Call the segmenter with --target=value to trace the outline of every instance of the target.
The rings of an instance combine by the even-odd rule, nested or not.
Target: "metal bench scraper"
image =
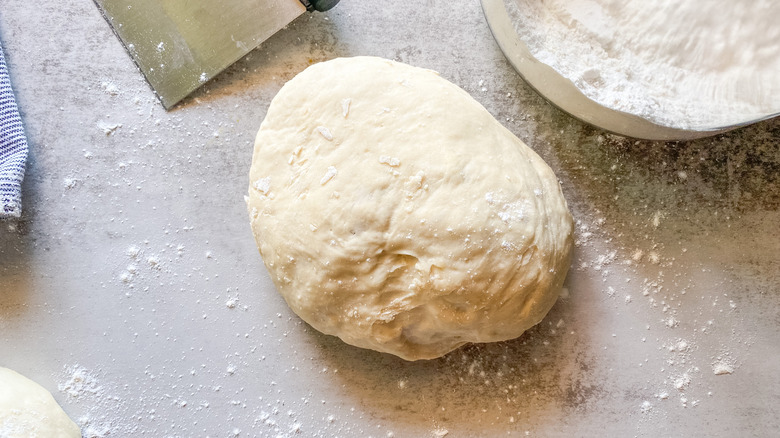
[[[96,4],[156,93],[165,108],[169,109],[200,86],[234,63],[300,15],[307,11],[326,11],[334,6],[339,0],[95,0]]]

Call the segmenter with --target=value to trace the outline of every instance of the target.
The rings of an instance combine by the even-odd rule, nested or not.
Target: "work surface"
[[[652,143],[612,136],[570,118],[540,99],[513,71],[492,39],[478,3],[345,1],[325,14],[305,14],[175,109],[165,112],[92,2],[3,0],[0,9],[0,36],[31,147],[20,221],[0,222],[0,363],[43,384],[89,437],[368,436],[771,436],[780,430],[780,122],[776,119],[710,139],[684,143]],[[437,360],[409,363],[393,357],[344,345],[339,339],[319,334],[295,317],[275,291],[253,242],[244,202],[254,137],[272,97],[286,81],[313,62],[352,55],[375,55],[433,69],[468,92],[547,161],[557,173],[577,224],[574,260],[562,297],[544,321],[518,339],[502,343],[468,346]]]

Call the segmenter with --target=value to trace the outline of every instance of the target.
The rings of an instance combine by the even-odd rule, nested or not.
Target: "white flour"
[[[700,128],[724,126],[780,111],[780,3],[772,0],[691,0],[687,1],[661,0],[650,2],[642,0],[508,0],[506,5],[516,31],[535,57],[568,78],[588,97],[608,107],[638,115],[663,125],[685,128]]]

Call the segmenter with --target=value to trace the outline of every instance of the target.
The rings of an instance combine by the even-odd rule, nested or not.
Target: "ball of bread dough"
[[[544,160],[500,124],[469,94],[432,71],[374,57],[341,58],[313,65],[288,82],[273,100],[256,138],[247,200],[255,239],[272,280],[293,311],[319,331],[340,337],[346,343],[396,355],[408,360],[436,358],[464,344],[512,339],[540,321],[555,303],[570,264],[573,223],[557,179]]]
[[[67,415],[57,403],[48,391],[33,381],[9,369],[0,367],[0,438],[81,438],[81,432],[79,428]]]

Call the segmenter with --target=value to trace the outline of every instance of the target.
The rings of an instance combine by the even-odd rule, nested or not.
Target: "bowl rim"
[[[514,28],[505,6],[505,0],[481,0],[481,6],[492,35],[506,58],[527,84],[550,103],[578,120],[612,133],[637,139],[670,141],[689,140],[713,136],[719,134],[777,116],[779,114],[771,114],[764,117],[727,126],[708,129],[693,130],[671,127],[652,122],[640,116],[607,107],[593,100],[580,91],[573,82],[533,56],[525,43],[521,41]]]

